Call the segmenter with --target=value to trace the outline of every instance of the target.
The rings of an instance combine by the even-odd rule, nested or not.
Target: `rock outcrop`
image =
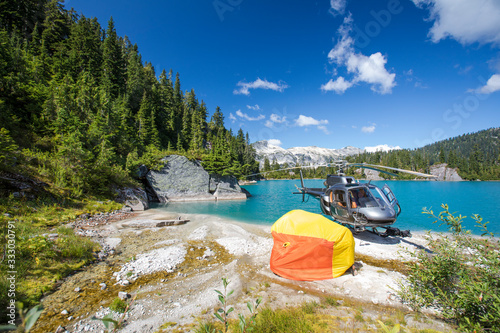
[[[457,170],[456,168],[449,168],[446,163],[441,163],[443,164],[438,164],[430,166],[430,174],[438,176],[437,180],[442,181],[463,181],[463,179],[458,175]]]
[[[149,202],[147,194],[143,189],[137,188],[132,188],[127,187],[121,188],[116,189],[117,196],[116,201],[120,202],[134,211],[143,211],[149,208]]]
[[[364,173],[366,177],[365,179],[368,180],[384,180],[384,178],[380,177],[380,173],[378,171],[369,169],[357,169],[355,172],[359,174],[360,174]]]
[[[199,201],[222,200],[231,200],[246,199],[247,195],[242,190],[239,186],[236,178],[232,176],[228,176],[210,175],[201,165],[199,161],[192,161],[183,156],[171,155],[164,158],[166,165],[159,171],[150,170],[146,175],[147,183],[154,191],[160,202],[179,201]]]

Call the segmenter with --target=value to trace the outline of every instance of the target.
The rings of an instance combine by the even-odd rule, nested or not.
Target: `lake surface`
[[[500,233],[500,182],[448,182],[426,181],[372,181],[371,183],[381,187],[386,184],[390,187],[396,196],[402,208],[402,212],[394,226],[403,229],[414,231],[434,230],[447,231],[444,227],[439,228],[437,223],[422,212],[423,207],[432,208],[436,216],[441,210],[441,204],[446,203],[450,207],[450,211],[467,217],[462,224],[476,234],[482,233],[471,218],[472,214],[477,214],[483,217],[483,221],[489,221],[488,229],[498,237]],[[296,191],[295,185],[300,186],[300,180],[271,180],[261,181],[254,185],[242,186],[251,193],[252,197],[245,201],[200,202],[157,204],[152,207],[179,213],[202,214],[209,214],[216,215],[247,223],[271,225],[284,214],[293,209],[300,209],[321,214],[319,201],[310,196],[306,196],[306,202],[302,202],[302,196],[291,193]],[[323,187],[323,180],[305,180],[305,186],[310,187]]]

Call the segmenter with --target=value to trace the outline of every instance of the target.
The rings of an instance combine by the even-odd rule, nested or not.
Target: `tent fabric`
[[[308,281],[330,279],[340,276],[354,264],[354,237],[349,229],[334,222],[321,215],[299,210],[294,210],[285,214],[273,224],[271,230],[274,241],[270,263],[271,270],[279,276],[290,279]]]

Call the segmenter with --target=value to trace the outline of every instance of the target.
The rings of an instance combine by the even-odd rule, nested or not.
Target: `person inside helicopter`
[[[354,190],[350,190],[351,207],[354,208],[366,207],[366,203],[371,200],[367,194],[364,188]]]

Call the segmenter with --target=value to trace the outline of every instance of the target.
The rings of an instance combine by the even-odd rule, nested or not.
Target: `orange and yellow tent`
[[[294,280],[302,280],[306,281],[330,279],[340,276],[354,264],[354,239],[352,233],[349,229],[334,222],[321,215],[299,210],[293,210],[284,215],[274,223],[271,229],[274,242],[270,262],[270,267],[273,272],[282,277]]]

